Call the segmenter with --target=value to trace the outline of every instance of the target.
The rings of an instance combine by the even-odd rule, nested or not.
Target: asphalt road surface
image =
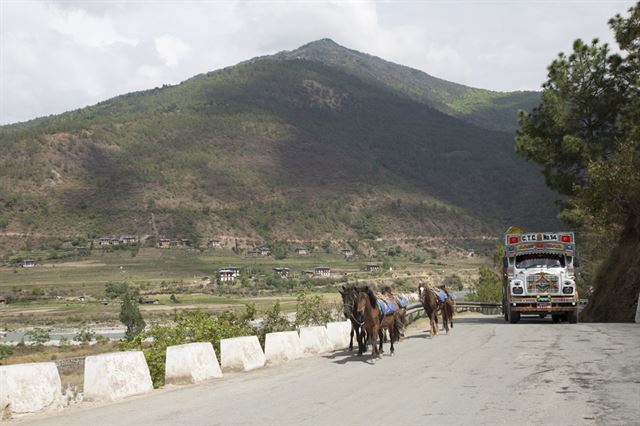
[[[221,379],[194,386],[170,388],[111,404],[84,403],[55,414],[21,419],[18,424],[67,425],[326,424],[532,424],[557,424],[572,425],[607,424],[640,425],[640,324],[554,324],[549,320],[531,319],[512,325],[497,317],[472,316],[457,318],[452,334],[429,338],[422,320],[409,331],[407,338],[396,346],[396,356],[385,355],[372,366],[369,356],[358,357],[345,351],[300,360],[251,372],[228,375]]]

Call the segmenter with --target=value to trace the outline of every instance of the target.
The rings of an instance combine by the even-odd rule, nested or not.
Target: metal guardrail
[[[456,312],[460,312],[469,310],[482,312],[483,311],[492,311],[499,310],[501,311],[502,307],[501,303],[477,302],[456,302],[455,306]],[[414,303],[407,306],[407,313],[409,321],[411,322],[420,317],[424,315],[424,311],[423,307],[421,303]]]

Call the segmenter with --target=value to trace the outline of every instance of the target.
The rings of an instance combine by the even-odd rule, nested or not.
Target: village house
[[[210,239],[209,241],[208,239],[207,246],[209,248],[220,248],[221,246],[221,241],[216,239]]]
[[[307,248],[303,247],[296,247],[295,250],[295,254],[298,255],[307,255],[308,253],[308,252]]]
[[[269,247],[264,246],[259,248],[258,247],[258,251],[260,255],[261,256],[269,256],[271,253],[271,251]]]
[[[331,272],[330,268],[324,266],[314,267],[314,275],[319,276],[330,276]]]
[[[315,276],[315,270],[311,269],[306,269],[308,270],[303,270],[303,274],[308,277],[312,277]]]
[[[369,272],[374,272],[379,270],[380,269],[380,265],[375,263],[370,263],[366,265],[366,270]]]
[[[467,255],[468,257],[472,257],[475,256],[475,250],[473,249],[468,249],[467,251]]]
[[[20,262],[20,266],[24,268],[36,267],[36,260],[32,259],[25,259]]]
[[[98,239],[98,245],[102,247],[113,246],[118,246],[122,243],[120,238],[110,237],[102,237]]]
[[[119,240],[122,244],[127,245],[133,245],[138,243],[138,237],[130,235],[122,235]]]
[[[275,273],[283,277],[287,277],[289,274],[289,268],[283,267],[274,267],[273,269]]]
[[[227,267],[220,269],[218,272],[220,279],[221,282],[229,281],[233,281],[237,278],[240,277],[240,268],[234,267]]]
[[[170,239],[166,238],[160,238],[158,241],[158,247],[161,248],[170,248],[171,246],[172,241]]]
[[[343,250],[342,248],[342,253],[345,257],[349,258],[354,256],[355,255],[355,251],[353,249],[349,248],[344,248]]]

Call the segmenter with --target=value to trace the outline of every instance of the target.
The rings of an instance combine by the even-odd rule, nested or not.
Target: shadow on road
[[[512,325],[508,322],[506,322],[502,316],[483,316],[481,317],[462,317],[458,318],[454,317],[454,324],[483,324],[506,325]],[[522,316],[519,323],[532,324],[551,324],[552,322],[550,314],[545,318],[541,318],[537,315],[531,315],[529,316]]]
[[[346,349],[331,353],[323,356],[323,358],[331,360],[336,364],[344,365],[348,363],[362,362],[363,363],[372,364],[371,357],[370,347],[368,347],[368,351],[359,356],[357,353],[357,349],[350,351]],[[385,351],[382,355],[383,358],[390,356],[389,348],[386,344]]]

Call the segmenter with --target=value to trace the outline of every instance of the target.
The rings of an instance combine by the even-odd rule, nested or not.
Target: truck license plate
[[[537,308],[542,309],[547,309],[551,308],[551,303],[549,302],[538,302],[537,304]]]

